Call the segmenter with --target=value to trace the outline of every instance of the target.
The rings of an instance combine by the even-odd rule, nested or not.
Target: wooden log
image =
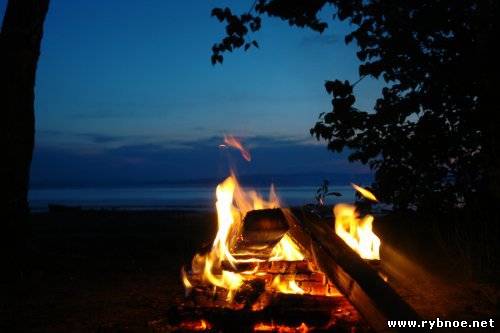
[[[290,227],[289,233],[296,242],[306,251],[309,258],[313,258],[316,264],[354,306],[376,332],[400,332],[400,329],[387,327],[387,320],[421,320],[417,313],[386,283],[381,278],[373,267],[362,259],[333,232],[332,221],[322,221],[306,211],[293,211],[298,218],[294,218],[292,214],[287,214]]]
[[[248,212],[244,218],[240,234],[232,248],[232,252],[235,257],[252,258],[259,258],[268,259],[273,248],[281,239],[287,231],[289,227],[281,209],[267,209],[255,210]]]
[[[308,274],[314,271],[310,266],[307,260],[295,261],[289,261],[281,260],[279,261],[270,261],[262,262],[257,265],[257,272],[263,272],[273,274]]]
[[[167,320],[162,322],[158,321],[152,323],[154,331],[189,331],[184,323],[195,323],[204,320],[209,327],[215,332],[253,332],[256,325],[260,323],[272,323],[276,325],[284,325],[290,327],[297,327],[304,323],[311,327],[326,329],[334,331],[361,332],[369,330],[360,321],[359,315],[344,297],[327,297],[304,295],[273,294],[270,298],[270,302],[263,308],[259,310],[251,309],[235,309],[211,306],[207,307],[194,306],[190,304],[175,306],[170,309],[167,315]]]
[[[290,281],[294,281],[298,287],[303,290],[304,294],[324,296],[338,296],[340,293],[333,283],[330,282],[322,272],[302,272],[299,274],[295,274],[291,271],[285,274],[277,273],[271,273],[263,271],[257,271],[256,275],[252,275],[252,279],[245,282],[243,286],[237,293],[237,294],[246,289],[250,285],[252,290],[259,285],[254,283],[262,283],[266,290],[270,292],[277,291],[276,287],[273,284],[275,278],[279,276],[281,282],[286,284]],[[227,290],[220,288],[216,288],[206,281],[204,281],[201,275],[190,272],[188,272],[189,279],[194,286],[191,292],[191,298],[195,299],[198,304],[213,304],[214,306],[227,306],[232,307],[231,304],[226,305]],[[237,298],[232,302],[239,303]],[[247,305],[251,304],[247,300]]]

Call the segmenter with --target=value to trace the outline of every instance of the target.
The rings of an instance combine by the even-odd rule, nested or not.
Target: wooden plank
[[[334,233],[332,226],[333,222],[321,220],[304,210],[293,211],[294,215],[286,213],[290,227],[289,233],[299,244],[307,254],[337,287],[340,291],[353,305],[376,332],[400,332],[401,329],[387,327],[387,320],[421,320],[417,313],[380,277],[375,269],[361,258]]]

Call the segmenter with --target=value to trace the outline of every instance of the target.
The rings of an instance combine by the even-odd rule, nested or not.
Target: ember
[[[257,332],[268,332],[289,333],[305,333],[309,332],[309,328],[308,327],[305,323],[301,323],[301,325],[297,327],[292,327],[283,325],[269,324],[263,323],[259,323],[254,326],[254,331]]]
[[[205,331],[211,329],[211,325],[204,320],[203,319],[201,320],[189,321],[185,321],[180,324],[178,328],[191,331]]]
[[[224,138],[224,144],[219,146],[223,147],[228,146],[229,146],[239,150],[241,152],[242,156],[246,161],[250,162],[251,160],[251,156],[249,151],[244,147],[242,143],[233,136],[231,135],[225,135]]]

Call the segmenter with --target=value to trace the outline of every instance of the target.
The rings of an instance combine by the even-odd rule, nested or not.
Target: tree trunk
[[[0,35],[0,106],[2,118],[0,138],[3,144],[3,156],[1,164],[1,192],[3,192],[1,200],[1,215],[6,214],[7,219],[1,222],[15,223],[27,216],[29,209],[27,197],[28,193],[30,169],[34,144],[35,125],[34,108],[34,96],[35,76],[43,31],[43,25],[48,8],[49,0],[9,0],[7,5]]]

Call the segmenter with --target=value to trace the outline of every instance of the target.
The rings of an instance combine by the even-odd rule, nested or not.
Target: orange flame
[[[288,261],[299,261],[304,259],[304,256],[297,245],[286,233],[283,237],[273,249],[271,255],[270,261],[279,261],[283,260]]]
[[[185,293],[187,297],[190,293],[193,287],[187,276],[184,266],[181,269],[181,279],[183,283],[185,289]]]
[[[298,286],[298,284],[292,279],[283,281],[279,275],[277,275],[273,280],[271,286],[276,290],[282,293],[287,294],[304,294],[304,290]]]
[[[380,239],[374,234],[372,230],[373,216],[367,215],[361,219],[360,218],[355,206],[347,204],[338,204],[334,207],[335,223],[335,233],[341,238],[356,252],[364,259],[380,259],[379,251],[380,245]]]
[[[224,138],[224,143],[229,146],[230,146],[239,150],[245,160],[249,162],[251,161],[251,155],[249,151],[243,145],[240,141],[233,136],[231,135],[225,135]]]
[[[378,202],[378,200],[373,193],[353,183],[351,183],[351,186],[359,193],[365,198],[366,198],[373,201]]]
[[[204,331],[208,330],[212,328],[212,325],[206,321],[202,319],[200,320],[196,320],[184,322],[181,323],[180,328],[183,329],[193,331]]]
[[[226,262],[235,268],[237,263],[246,262],[260,262],[264,260],[255,258],[245,259],[236,258],[231,252],[231,248],[239,234],[244,216],[251,210],[273,208],[279,208],[279,200],[272,186],[270,191],[269,200],[264,199],[254,191],[245,191],[239,184],[235,175],[231,175],[216,187],[216,205],[218,225],[217,233],[209,253],[195,255],[192,261],[191,268],[193,272],[201,275],[204,281],[208,281],[211,285],[228,290],[227,298],[229,302],[234,296],[236,291],[243,285],[244,281],[255,278],[252,271],[237,273],[222,269],[222,263]],[[297,245],[290,236],[285,235],[272,250],[269,260],[303,260],[304,256]],[[294,281],[288,281],[286,286],[272,285],[279,291],[290,293],[304,293]],[[187,293],[191,290],[192,285],[183,269],[180,274]]]
[[[380,256],[379,251],[381,242],[378,236],[374,234],[372,229],[374,217],[368,214],[362,218],[360,218],[355,206],[348,204],[338,204],[334,206],[335,226],[335,231],[338,236],[344,240],[347,245],[348,245],[364,259],[380,260]],[[365,197],[373,201],[377,201],[376,197],[369,191],[357,185],[352,184],[355,190]]]
[[[257,323],[254,327],[254,332],[267,332],[290,333],[306,333],[310,331],[308,327],[305,323],[301,323],[298,327],[294,327],[283,325],[276,324],[272,323]]]

